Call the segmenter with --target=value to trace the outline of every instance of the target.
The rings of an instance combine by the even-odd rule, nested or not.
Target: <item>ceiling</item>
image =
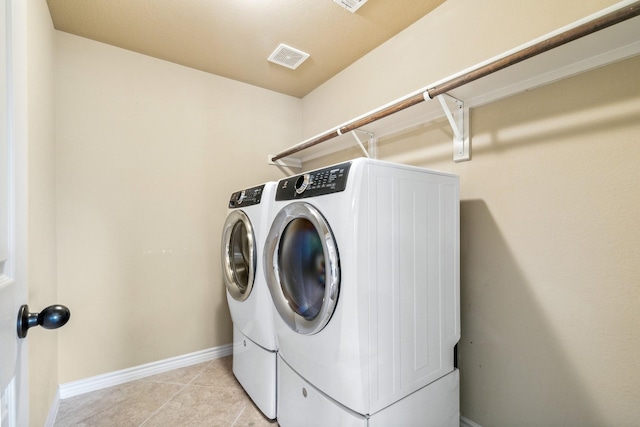
[[[332,0],[47,0],[54,27],[59,30],[164,60],[300,98],[307,94],[367,53],[433,10],[446,0],[369,0],[353,14]],[[311,55],[294,71],[266,60],[281,42]]]

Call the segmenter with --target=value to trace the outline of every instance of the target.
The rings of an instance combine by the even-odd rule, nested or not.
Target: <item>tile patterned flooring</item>
[[[107,427],[168,427],[212,426],[229,427],[277,427],[277,422],[266,419],[251,401],[233,375],[232,370],[232,355],[211,361],[148,377],[120,385],[61,400],[54,427],[80,426],[97,427],[103,426]]]

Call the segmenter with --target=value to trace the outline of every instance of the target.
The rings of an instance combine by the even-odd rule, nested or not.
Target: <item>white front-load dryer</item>
[[[409,166],[362,158],[280,180],[272,209],[271,227],[265,243],[264,256],[265,274],[276,310],[275,323],[279,347],[278,368],[278,423],[284,427],[335,425],[373,426],[396,425],[417,425],[457,426],[459,422],[458,373],[454,366],[454,347],[460,338],[459,301],[459,185],[457,176]]]
[[[233,373],[256,405],[269,418],[276,418],[276,396],[277,342],[275,333],[273,307],[270,294],[265,281],[262,265],[264,240],[268,229],[269,206],[273,198],[276,182],[271,182],[236,192],[231,195],[228,206],[229,210],[223,229],[221,243],[222,268],[228,304],[233,323]]]

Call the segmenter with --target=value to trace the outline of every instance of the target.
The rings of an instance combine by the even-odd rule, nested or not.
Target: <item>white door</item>
[[[26,301],[26,242],[25,224],[26,218],[25,139],[26,135],[25,116],[26,101],[25,97],[26,51],[25,44],[26,22],[24,2],[12,0],[0,0],[0,185],[0,427],[24,426],[28,424],[26,358],[26,342],[17,338],[17,313],[22,302]]]

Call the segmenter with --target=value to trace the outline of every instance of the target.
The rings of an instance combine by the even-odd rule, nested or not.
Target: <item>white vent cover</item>
[[[332,0],[336,3],[342,6],[347,10],[353,13],[358,10],[361,6],[365,4],[368,0]]]
[[[280,44],[273,53],[269,56],[268,60],[274,63],[291,69],[295,69],[311,55],[291,47],[284,44]]]

